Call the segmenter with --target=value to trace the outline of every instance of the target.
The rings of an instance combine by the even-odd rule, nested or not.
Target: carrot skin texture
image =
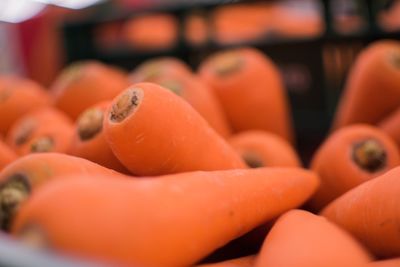
[[[391,40],[384,40],[373,43],[361,52],[351,70],[346,83],[344,92],[338,105],[333,125],[333,129],[337,129],[344,126],[356,123],[360,123],[377,124],[386,116],[396,109],[400,101],[400,92],[399,88],[400,80],[400,67],[399,63],[400,57],[400,42]]]
[[[200,170],[216,170],[246,168],[245,164],[238,154],[225,142],[190,105],[170,91],[155,84],[147,83],[140,83],[131,86],[114,99],[104,118],[104,132],[108,143],[116,156],[132,174],[143,176],[148,176]],[[116,111],[130,101],[134,101],[132,110],[127,115]],[[124,115],[123,121],[114,121],[113,116],[119,115]]]
[[[384,173],[400,164],[400,157],[398,148],[392,139],[383,132],[377,128],[369,125],[361,124],[357,124],[351,126],[345,127],[331,134],[314,155],[311,162],[311,169],[320,175],[321,181],[321,185],[309,202],[309,207],[313,210],[318,211],[336,198],[353,188]],[[385,152],[385,164],[379,170],[371,172],[360,167],[354,159],[353,146],[365,140],[374,140],[380,144]]]
[[[398,234],[398,226],[400,223],[400,207],[397,200],[400,193],[400,183],[398,179],[400,172],[400,166],[393,169],[378,177],[362,184],[338,198],[327,206],[321,213],[321,214],[353,235],[373,253],[378,257],[393,257],[400,256],[400,237]]]
[[[222,106],[234,132],[238,132],[248,130],[263,130],[278,134],[293,144],[294,139],[289,105],[282,79],[278,69],[272,61],[257,50],[250,48],[242,48],[218,53],[205,60],[199,68],[199,75],[214,91]]]
[[[336,266],[351,267],[355,266],[364,267],[371,259],[368,253],[360,244],[344,231],[324,218],[302,210],[291,210],[281,216],[270,231],[256,260],[255,267],[316,267],[338,267]]]
[[[49,106],[51,103],[50,98],[45,89],[33,81],[13,76],[0,76],[0,115],[1,119],[0,124],[0,134],[6,135],[9,129],[21,116],[38,108]]]
[[[2,141],[0,141],[0,171],[6,167],[9,164],[17,159],[17,156],[15,152]]]
[[[38,191],[22,209],[14,225],[13,232],[17,236],[32,223],[41,228],[54,248],[78,255],[101,260],[114,261],[120,264],[146,266],[188,266],[194,264],[219,247],[283,212],[300,205],[311,195],[318,185],[318,177],[311,172],[295,168],[256,169],[185,173],[150,179],[98,179],[95,184],[89,179],[65,179],[52,183]]]

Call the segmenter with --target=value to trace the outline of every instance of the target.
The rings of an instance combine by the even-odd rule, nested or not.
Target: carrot
[[[300,167],[301,163],[300,160],[292,146],[284,139],[274,134],[262,131],[253,130],[240,133],[232,137],[229,142],[232,146],[242,157],[249,167],[255,168],[262,167]]]
[[[207,21],[207,18],[205,14],[201,11],[195,10],[185,17],[184,26],[185,24],[184,31],[184,35],[186,42],[193,46],[200,46],[206,44],[208,40],[209,36]]]
[[[68,154],[79,157],[84,158],[106,167],[124,173],[128,173],[128,171],[115,156],[107,142],[106,142],[103,130],[103,123],[104,113],[110,104],[110,100],[105,102],[101,102],[89,108],[83,112],[77,120],[73,138],[69,149]]]
[[[229,260],[218,263],[208,264],[197,265],[197,267],[252,267],[255,260],[255,256],[253,255],[249,256],[243,257],[237,259]]]
[[[158,50],[172,48],[177,41],[178,33],[178,24],[174,16],[166,13],[152,13],[154,14],[140,16],[129,19],[122,27],[122,36],[125,42],[137,50]]]
[[[167,74],[160,73],[147,80],[142,82],[150,82],[158,84],[180,96],[190,104],[222,137],[228,137],[231,131],[222,109],[218,101],[209,87],[194,75],[181,75],[176,72],[172,72]]]
[[[24,155],[35,152],[66,152],[69,148],[73,133],[73,125],[70,119],[63,113],[53,108],[48,107],[46,108],[39,109],[20,118],[11,128],[7,137],[7,143],[20,155]]]
[[[378,125],[379,128],[386,133],[396,142],[399,147],[400,145],[400,126],[399,128],[400,122],[400,108],[397,108],[396,110],[380,122]]]
[[[256,260],[254,267],[287,267],[291,266],[302,267],[332,267],[356,267],[354,266],[364,267],[371,259],[369,254],[347,233],[324,218],[302,210],[291,210],[281,216],[270,231]]]
[[[321,214],[330,220],[349,232],[358,239],[378,257],[396,257],[400,256],[400,236],[398,235],[400,220],[400,211],[397,199],[400,193],[400,183],[398,179],[400,172],[400,167],[397,167],[372,180],[366,182],[351,190],[331,203],[323,210]]]
[[[53,84],[51,89],[55,100],[55,106],[68,114],[74,120],[87,108],[101,101],[110,100],[117,95],[129,85],[127,77],[119,70],[106,66],[99,62],[93,61],[83,61],[71,65],[62,72]]]
[[[38,84],[30,80],[16,77],[14,76],[0,76],[0,118],[1,116],[0,125],[0,133],[5,135],[14,122],[23,115],[37,108],[47,106],[50,104],[50,99],[45,90]]]
[[[185,173],[150,179],[99,179],[94,182],[90,179],[60,179],[38,190],[20,211],[13,226],[13,234],[28,241],[34,236],[45,246],[68,253],[127,266],[187,266],[192,265],[217,248],[281,213],[302,203],[311,195],[318,185],[318,178],[314,173],[297,168],[253,169]]]
[[[180,60],[176,58],[170,57],[158,57],[145,61],[134,69],[129,75],[129,79],[132,83],[147,82],[151,82],[155,78],[162,76],[167,76],[172,75],[181,77],[182,76],[191,76],[192,72],[187,64]]]
[[[9,147],[2,141],[0,139],[0,171],[5,167],[12,162],[17,159],[17,156],[13,150]]]
[[[215,170],[245,168],[245,164],[240,157],[206,122],[190,105],[170,91],[155,84],[147,83],[140,83],[130,87],[114,99],[104,118],[104,128],[106,139],[114,153],[127,169],[137,175],[156,175],[199,170]]]
[[[385,260],[372,262],[369,264],[365,266],[367,267],[399,267],[400,265],[400,258],[397,258],[393,259]]]
[[[320,147],[314,156],[311,163],[311,169],[319,174],[321,179],[321,185],[309,203],[312,210],[319,210],[333,200],[346,192],[362,183],[379,176],[384,173],[400,164],[400,156],[397,146],[391,138],[377,128],[367,125],[359,124],[340,129],[332,134]]]
[[[355,123],[363,123],[376,124],[391,112],[397,108],[400,102],[400,89],[399,91],[400,77],[398,74],[400,66],[400,42],[391,40],[382,40],[374,43],[368,47],[359,55],[354,64],[348,77],[344,92],[339,104],[333,125],[334,129]]]
[[[256,129],[268,131],[279,135],[293,143],[293,136],[288,101],[286,97],[285,89],[278,69],[272,61],[257,50],[249,48],[243,48],[241,49],[235,49],[215,54],[203,62],[199,70],[199,75],[216,93],[220,101],[230,123],[234,131],[238,132],[248,130]]]
[[[20,204],[28,198],[32,192],[49,182],[69,174],[93,176],[97,175],[120,176],[123,175],[84,159],[57,153],[36,153],[19,158],[4,168],[0,173],[0,227],[3,229],[8,229],[10,222],[18,211]]]

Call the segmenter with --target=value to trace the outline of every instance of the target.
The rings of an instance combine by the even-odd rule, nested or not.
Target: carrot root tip
[[[30,191],[30,187],[27,178],[23,175],[19,174],[15,174],[8,179],[0,188],[0,217],[1,229],[8,230],[13,219],[18,211],[21,203],[26,200],[29,195]]]
[[[95,108],[87,111],[82,114],[77,123],[78,125],[78,134],[81,140],[88,140],[92,138],[98,134],[102,129],[103,117],[103,112],[99,109]]]
[[[265,165],[263,161],[261,160],[259,156],[253,153],[246,153],[242,155],[242,157],[246,164],[251,168],[257,168],[264,167]]]
[[[364,141],[354,144],[353,149],[353,159],[358,166],[363,169],[370,172],[375,172],[385,167],[387,159],[387,155],[385,150],[383,146],[377,140],[369,139]]]
[[[214,71],[220,76],[228,75],[238,70],[243,64],[243,60],[234,53],[225,53],[216,58],[214,64]]]
[[[54,147],[54,140],[50,137],[46,136],[44,137],[38,138],[36,141],[31,144],[31,152],[37,153],[42,152],[47,152],[52,151],[52,150]]]
[[[177,81],[172,80],[168,80],[160,83],[160,85],[171,91],[177,95],[181,95],[182,87],[182,85]]]
[[[112,106],[112,108],[110,114],[110,120],[113,122],[121,122],[132,113],[139,104],[142,98],[142,91],[138,89],[130,89],[132,90],[128,90],[123,94],[122,94]]]

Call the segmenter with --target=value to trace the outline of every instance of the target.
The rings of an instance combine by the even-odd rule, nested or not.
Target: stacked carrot
[[[314,154],[308,170],[304,168],[296,151],[289,104],[280,72],[272,60],[253,48],[234,49],[212,55],[202,63],[196,75],[185,63],[173,58],[159,58],[142,63],[128,75],[115,68],[93,61],[77,63],[67,68],[55,81],[49,93],[33,82],[10,76],[0,77],[0,112],[5,119],[1,122],[0,163],[0,227],[24,243],[39,249],[51,249],[69,256],[86,258],[116,266],[166,267],[170,266],[261,267],[395,266],[399,264],[400,250],[399,227],[400,163],[400,131],[398,125],[400,115],[399,43],[392,41],[383,41],[372,45],[360,55],[351,73],[333,126],[334,132],[327,137]]]

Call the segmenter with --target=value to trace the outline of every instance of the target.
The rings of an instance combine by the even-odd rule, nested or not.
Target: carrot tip
[[[31,145],[31,152],[48,152],[52,150],[54,146],[54,140],[50,137],[45,136],[38,139],[33,143]]]
[[[121,122],[132,113],[139,104],[143,96],[143,92],[139,89],[135,88],[126,91],[122,95],[118,97],[117,101],[112,105],[112,108],[110,114],[110,120],[113,122]]]
[[[383,146],[377,140],[369,139],[364,141],[354,144],[353,149],[353,159],[358,166],[363,169],[370,172],[375,172],[385,167],[387,158],[386,152]]]
[[[259,156],[253,153],[246,153],[242,155],[242,157],[243,159],[250,168],[257,168],[264,167],[265,165],[263,161],[261,160]]]
[[[15,216],[19,208],[21,203],[29,196],[30,191],[30,187],[27,179],[24,175],[20,174],[16,174],[7,179],[7,181],[0,186],[0,223],[1,229],[5,230],[9,230],[10,224],[12,220]]]
[[[15,141],[14,141],[16,145],[21,145],[27,142],[30,138],[34,130],[35,126],[35,121],[34,121],[30,119],[26,119],[28,120],[24,120],[24,121],[19,128],[18,131],[15,136]]]
[[[214,63],[214,70],[218,75],[222,76],[230,74],[233,72],[237,71],[243,64],[243,60],[235,53],[231,52],[227,52],[225,53],[220,55],[215,58]]]
[[[103,113],[100,109],[96,108],[92,109],[90,109],[84,112],[78,120],[77,125],[78,123],[78,134],[81,140],[88,140],[92,138],[98,134],[102,129],[103,117]]]

